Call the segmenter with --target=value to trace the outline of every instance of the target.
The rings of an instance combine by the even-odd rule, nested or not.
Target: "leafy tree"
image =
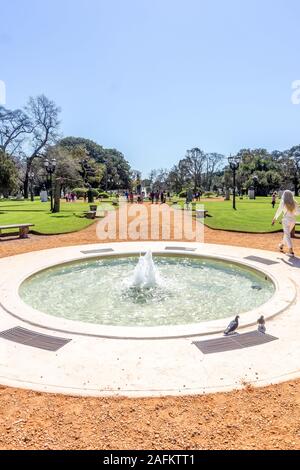
[[[286,187],[294,190],[296,196],[299,196],[300,176],[300,145],[297,145],[281,153],[279,159],[283,180]]]
[[[49,160],[56,159],[56,165],[55,172],[53,176],[53,186],[55,187],[50,189],[54,189],[54,203],[53,212],[60,212],[60,197],[62,188],[74,187],[82,182],[81,170],[81,166],[79,161],[74,158],[74,154],[65,148],[64,148],[59,145],[53,145],[55,146],[48,147],[46,155]],[[40,160],[40,164],[43,165],[43,160]]]
[[[11,157],[6,154],[0,149],[0,193],[6,197],[12,192],[17,189],[18,185],[18,177],[17,168],[15,163]]]
[[[237,174],[237,185],[240,191],[244,188],[248,189],[255,184],[256,194],[262,196],[266,196],[270,192],[280,188],[282,181],[278,156],[268,152],[266,149],[242,149],[238,154],[241,158],[241,162]],[[257,180],[253,178],[257,176]]]
[[[105,149],[100,145],[93,141],[88,139],[77,137],[67,137],[60,140],[60,145],[69,149],[81,148],[85,150],[90,159],[92,159],[97,163],[102,165],[102,173],[97,186],[105,190],[124,188],[129,188],[131,180],[130,166],[122,153],[115,149]]]

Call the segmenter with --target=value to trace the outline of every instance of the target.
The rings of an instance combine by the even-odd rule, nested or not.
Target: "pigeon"
[[[230,322],[228,326],[224,332],[224,335],[227,335],[234,332],[238,327],[239,323],[238,322],[239,316],[236,316],[234,320]]]
[[[258,290],[258,291],[262,290],[262,287],[257,285],[253,285],[250,287],[254,290]]]
[[[261,316],[257,321],[258,327],[258,331],[261,333],[265,334],[266,332],[265,320],[263,315],[261,315]]]

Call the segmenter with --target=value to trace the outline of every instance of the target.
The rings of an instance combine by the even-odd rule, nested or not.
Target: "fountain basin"
[[[28,305],[44,313],[71,320],[104,325],[127,327],[150,327],[194,324],[233,316],[255,309],[270,300],[275,291],[275,286],[268,276],[261,272],[237,263],[199,256],[159,254],[150,259],[150,263],[157,272],[155,281],[155,272],[145,276],[144,269],[150,252],[139,258],[135,256],[109,256],[77,261],[47,269],[30,277],[21,284],[19,292],[21,297]]]
[[[187,253],[182,251],[177,244],[159,242],[155,243],[117,243],[105,245],[107,253],[102,253],[99,259],[99,249],[103,251],[103,244],[47,250],[43,252],[31,253],[30,266],[23,263],[10,279],[10,284],[4,283],[0,289],[2,293],[2,305],[8,312],[30,324],[55,331],[90,336],[125,338],[165,338],[195,336],[222,332],[234,314],[243,312],[240,321],[240,328],[256,323],[257,318],[262,314],[267,319],[283,311],[293,302],[296,293],[294,284],[285,277],[280,278],[280,271],[275,263],[271,265],[262,265],[245,259],[239,252],[239,257],[231,254],[237,251],[231,247],[223,247],[216,245],[180,243],[182,249],[195,250]],[[115,263],[118,271],[123,262],[126,267],[123,277],[133,269],[141,252],[146,252],[149,248],[153,249],[155,261],[161,266],[163,278],[167,277],[163,271],[167,265],[172,281],[176,271],[170,265],[175,263],[176,269],[187,268],[197,272],[203,271],[203,262],[213,265],[212,269],[216,270],[216,265],[225,265],[230,277],[230,269],[239,270],[245,275],[248,286],[240,298],[242,302],[251,293],[259,297],[263,292],[258,289],[249,289],[249,278],[252,286],[253,280],[266,281],[269,289],[269,297],[261,299],[258,304],[247,307],[247,301],[243,308],[240,303],[234,304],[229,280],[222,287],[229,300],[229,310],[221,301],[222,310],[218,307],[215,312],[208,312],[208,317],[198,318],[195,313],[203,298],[202,290],[196,295],[197,286],[201,287],[201,282],[197,283],[198,275],[193,279],[183,274],[180,279],[188,278],[188,282],[182,289],[184,295],[178,296],[176,288],[172,293],[174,302],[172,308],[163,298],[159,306],[154,298],[155,306],[159,313],[154,324],[150,322],[151,316],[140,313],[140,304],[135,304],[137,308],[132,315],[119,316],[124,309],[119,300],[111,310],[109,319],[106,314],[108,309],[102,308],[105,315],[94,323],[89,322],[90,318],[69,317],[69,312],[61,308],[59,313],[43,306],[50,304],[45,296],[45,289],[41,287],[42,294],[40,298],[44,304],[29,306],[19,295],[26,284],[36,280],[41,276],[48,276],[50,268],[56,270],[81,269],[85,265],[102,264],[103,271],[108,271],[107,263]],[[108,298],[116,279],[112,271],[111,286],[105,284],[99,296]],[[88,303],[94,307],[95,299],[100,287],[92,283],[91,299]],[[49,284],[48,291],[56,294],[57,305],[61,305],[58,288]],[[191,309],[187,309],[189,302],[184,305],[185,299],[197,299]],[[82,295],[83,284],[79,282],[75,287],[74,295],[79,291]],[[73,297],[68,287],[62,290],[67,299]],[[183,319],[182,311],[188,312],[188,319]],[[169,313],[164,318],[160,313],[165,310]],[[70,310],[76,313],[77,307],[73,306]],[[245,249],[245,255],[251,251]],[[214,316],[216,312],[223,315]],[[142,317],[144,322],[138,323]],[[117,315],[112,314],[118,309]],[[83,278],[88,278],[86,272]],[[118,323],[113,323],[115,317]],[[193,283],[193,289],[189,288]]]

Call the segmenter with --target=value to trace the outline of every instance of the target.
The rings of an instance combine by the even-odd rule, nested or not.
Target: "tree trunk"
[[[34,199],[34,192],[33,183],[31,180],[30,185],[30,192],[31,200],[33,203]]]
[[[88,203],[93,203],[94,201],[93,193],[92,192],[90,188],[87,192],[88,199]]]
[[[54,202],[53,213],[59,213],[60,211],[60,205],[61,187],[61,183],[59,180],[55,180],[54,191]]]
[[[26,169],[24,183],[23,187],[24,195],[24,199],[28,199],[29,195],[29,175],[31,168],[33,159],[31,158],[27,158],[26,163]]]
[[[29,195],[29,169],[27,166],[26,170],[24,182],[23,188],[24,194],[24,198],[27,199],[28,199]]]
[[[297,177],[295,177],[294,180],[294,188],[295,196],[298,197],[299,195],[299,182]]]
[[[224,200],[227,201],[225,200],[230,200],[230,193],[229,189],[225,189],[225,196]]]

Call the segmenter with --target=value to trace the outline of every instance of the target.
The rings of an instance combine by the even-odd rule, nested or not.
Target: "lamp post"
[[[239,167],[241,157],[237,156],[231,156],[230,154],[230,157],[228,157],[229,166],[233,173],[233,209],[236,210],[236,172]]]
[[[55,171],[56,167],[56,159],[54,158],[50,160],[46,159],[45,158],[44,165],[46,170],[49,175],[50,179],[50,188],[51,212],[53,212],[53,193],[52,180],[52,176]]]
[[[30,172],[28,176],[29,177],[30,185],[30,190],[31,200],[33,203],[34,199],[33,184],[34,178],[34,172]]]
[[[256,199],[257,185],[258,181],[258,177],[259,176],[255,175],[251,178],[253,179],[254,191],[254,199]]]

